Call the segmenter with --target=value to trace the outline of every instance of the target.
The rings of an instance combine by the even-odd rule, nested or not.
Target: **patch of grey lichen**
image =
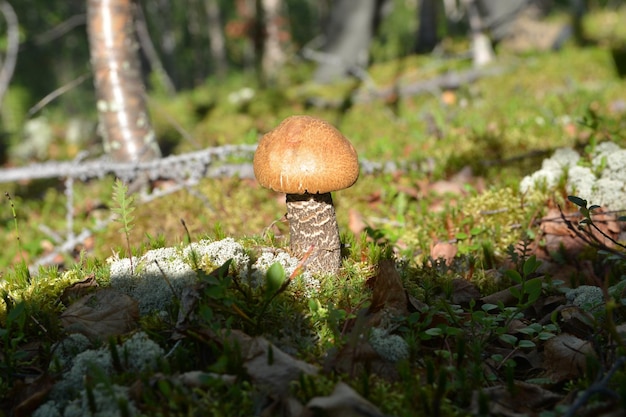
[[[127,258],[115,259],[110,260],[110,286],[128,295],[137,301],[141,315],[165,310],[170,306],[175,296],[179,297],[186,286],[191,286],[197,279],[196,273],[189,264],[184,261],[179,249],[172,247],[150,250],[140,257]]]
[[[299,264],[298,259],[279,249],[264,249],[253,261],[243,245],[232,238],[226,238],[218,241],[202,240],[183,247],[170,247],[151,250],[140,257],[126,258],[110,258],[110,286],[128,295],[137,301],[141,315],[166,311],[176,297],[180,297],[184,288],[192,286],[197,280],[197,270],[210,271],[221,266],[228,260],[232,260],[231,271],[241,281],[253,287],[258,287],[264,284],[265,275],[269,267],[278,261],[283,267],[287,276],[293,274]],[[312,296],[319,288],[320,282],[309,273],[305,271],[296,278],[303,285],[306,296]]]
[[[127,387],[118,385],[103,381],[98,381],[92,388],[93,404],[89,404],[85,382],[86,377],[107,379],[116,373],[111,351],[106,347],[85,350],[73,356],[67,352],[86,347],[84,339],[74,336],[70,336],[63,342],[59,342],[65,346],[55,353],[58,357],[56,362],[63,364],[65,371],[60,379],[53,387],[49,395],[50,400],[39,407],[32,416],[37,417],[45,417],[58,416],[69,417],[91,415],[99,416],[138,415],[138,411],[129,399]],[[117,348],[122,367],[126,371],[137,374],[147,371],[156,369],[158,361],[163,357],[164,353],[161,347],[141,331],[133,335]],[[120,403],[125,403],[125,409],[120,408]]]
[[[525,193],[543,185],[548,189],[553,189],[565,179],[566,192],[571,195],[575,195],[586,200],[591,204],[602,206],[610,210],[618,210],[626,208],[626,151],[613,142],[604,142],[599,144],[584,158],[572,148],[565,148],[557,149],[551,157],[543,161],[541,169],[523,179],[520,184],[520,191]]]
[[[409,347],[406,341],[400,335],[390,334],[386,329],[375,327],[371,329],[369,337],[369,342],[373,349],[385,360],[391,362],[397,362],[397,361],[409,358]]]

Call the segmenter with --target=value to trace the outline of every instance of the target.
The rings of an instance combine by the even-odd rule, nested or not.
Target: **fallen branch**
[[[179,182],[194,183],[203,178],[228,178],[236,176],[242,178],[254,178],[251,162],[239,163],[225,163],[226,159],[234,156],[251,158],[257,145],[224,145],[184,154],[170,156],[153,161],[125,163],[113,162],[107,158],[80,162],[72,161],[37,163],[21,167],[0,169],[0,183],[23,181],[52,178],[75,179],[83,181],[102,178],[108,175],[113,175],[129,183],[138,178],[140,174],[145,174],[151,180],[163,180],[170,179]],[[360,161],[362,174],[416,171],[428,172],[432,167],[432,161],[412,162],[375,162],[364,159]]]
[[[461,87],[472,83],[481,78],[491,76],[500,75],[507,69],[498,65],[493,67],[473,68],[463,71],[451,71],[430,79],[424,80],[409,84],[403,85],[393,85],[388,87],[376,89],[371,88],[371,86],[357,91],[352,99],[353,103],[366,103],[378,100],[388,100],[396,97],[401,98],[430,93],[434,91],[447,90],[455,90]],[[330,108],[336,108],[342,106],[345,102],[345,98],[333,100],[329,100],[319,97],[309,97],[309,103],[317,107]]]
[[[212,172],[216,175],[215,171],[220,172],[218,168],[209,169],[216,161],[222,161],[231,156],[252,155],[257,145],[225,145],[225,146],[209,148],[199,151],[179,155],[175,155],[152,161],[123,163],[114,162],[107,158],[104,158],[77,163],[72,161],[64,162],[49,162],[14,168],[0,169],[0,183],[51,178],[71,178],[85,181],[91,179],[101,178],[107,175],[113,175],[127,182],[132,182],[141,174],[146,174],[150,180],[164,179],[181,180],[199,179]]]

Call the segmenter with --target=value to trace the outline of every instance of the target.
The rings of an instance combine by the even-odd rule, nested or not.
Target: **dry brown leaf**
[[[381,315],[388,317],[398,317],[407,315],[408,311],[406,292],[402,284],[401,278],[396,268],[393,260],[381,260],[378,265],[377,275],[373,279],[373,288],[372,301],[368,313],[369,317],[368,324],[371,327],[376,327],[381,321]]]
[[[175,330],[172,334],[171,338],[174,340],[178,340],[184,337],[184,335],[181,331],[186,327],[188,322],[193,316],[200,298],[200,294],[198,288],[192,287],[185,287],[182,292],[180,299],[180,305]]]
[[[360,212],[353,208],[349,208],[349,221],[348,226],[351,232],[357,236],[361,234],[365,230],[366,226],[365,222],[363,221],[363,217]]]
[[[31,383],[27,384],[21,381],[14,386],[9,396],[16,406],[13,412],[14,417],[31,416],[36,409],[43,403],[48,400],[47,395],[53,387],[55,381],[53,379],[49,374],[43,374]]]
[[[596,330],[595,320],[591,314],[578,306],[572,305],[565,305],[559,309],[560,326],[562,331],[573,335],[582,339],[588,339]]]
[[[445,180],[439,180],[432,183],[429,187],[430,191],[438,195],[445,195],[449,194],[458,195],[464,195],[466,192],[464,184],[455,181]]]
[[[480,292],[476,286],[470,282],[464,279],[460,278],[456,278],[452,280],[452,301],[454,304],[465,305],[469,303],[470,301],[479,299],[481,296]]]
[[[67,305],[72,301],[70,300],[75,300],[85,295],[89,292],[98,287],[98,285],[95,278],[95,274],[90,274],[82,280],[74,283],[65,289],[60,297],[61,302],[65,305]]]
[[[366,330],[359,328],[351,334],[351,340],[340,349],[336,354],[332,354],[328,356],[325,366],[325,371],[332,371],[341,374],[346,374],[354,377],[361,375],[365,372],[375,374],[380,377],[387,380],[398,380],[398,374],[397,364],[383,359],[380,355],[371,345],[366,337],[366,333],[359,333]]]
[[[310,364],[292,357],[271,343],[263,337],[252,337],[238,330],[232,330],[224,333],[225,341],[236,344],[240,347],[244,367],[253,381],[269,389],[269,393],[276,398],[286,397],[288,393],[291,382],[297,380],[303,374],[313,375],[317,373],[318,369]]]
[[[519,417],[529,415],[536,415],[537,413],[546,409],[551,409],[563,397],[537,385],[515,380],[514,385],[514,392],[513,394],[507,385],[500,385],[486,388],[480,392],[476,391],[472,397],[471,412],[477,415],[479,411],[480,395],[485,395],[488,397],[489,415],[494,415],[510,417]]]
[[[582,237],[577,235],[578,224],[582,220],[582,216],[580,212],[570,213],[565,213],[566,221],[564,220],[560,209],[553,207],[548,212],[541,221],[540,229],[542,245],[534,249],[537,256],[544,259],[550,259],[554,253],[560,253],[567,257],[574,258],[590,245]],[[610,248],[614,246],[613,240],[618,238],[620,231],[619,225],[614,214],[606,212],[602,207],[594,210],[592,218],[594,223],[600,231],[585,225],[585,230],[579,232],[582,236],[586,236],[590,240],[606,246]]]
[[[458,249],[457,245],[452,243],[446,242],[437,242],[431,249],[430,253],[430,257],[435,260],[443,259],[447,265],[451,265],[454,258],[457,255]]]
[[[384,416],[378,408],[360,395],[348,385],[342,382],[338,382],[330,396],[313,398],[307,403],[306,408],[309,412],[307,415],[317,415],[312,411],[315,409],[323,410],[325,416],[330,417],[382,417]]]
[[[590,355],[595,355],[591,342],[583,340],[573,335],[566,333],[562,333],[544,342],[544,367],[546,376],[555,382],[562,382],[582,376],[586,368],[586,357]]]
[[[61,316],[61,323],[66,331],[72,333],[81,333],[91,339],[105,339],[111,336],[125,333],[135,328],[139,315],[138,303],[127,295],[112,289],[104,289],[83,297],[71,304]]]

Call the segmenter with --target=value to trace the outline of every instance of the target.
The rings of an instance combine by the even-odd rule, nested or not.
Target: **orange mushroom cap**
[[[296,115],[287,118],[274,129],[262,137],[255,152],[253,164],[255,176],[261,185],[276,191],[291,194],[321,194],[348,188],[356,182],[359,174],[358,156],[352,144],[332,125],[315,117]]]

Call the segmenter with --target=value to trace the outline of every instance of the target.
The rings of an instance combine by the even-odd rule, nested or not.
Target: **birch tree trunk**
[[[228,61],[227,61],[225,45],[226,44],[222,28],[222,23],[219,6],[217,0],[205,0],[204,2],[208,23],[208,27],[209,43],[212,57],[217,75],[221,77],[225,76],[228,70]]]
[[[133,12],[134,6],[131,0],[88,0],[88,34],[100,125],[100,130],[106,150],[114,161],[121,162],[147,161],[159,158],[161,155],[149,117],[145,95],[145,87],[141,76],[140,63],[137,53],[138,45],[135,36],[133,21]]]
[[[265,31],[264,43],[262,61],[262,71],[264,81],[271,83],[276,79],[280,71],[286,60],[286,57],[281,45],[280,34],[281,30],[280,21],[280,16],[282,0],[262,0],[262,2]]]

